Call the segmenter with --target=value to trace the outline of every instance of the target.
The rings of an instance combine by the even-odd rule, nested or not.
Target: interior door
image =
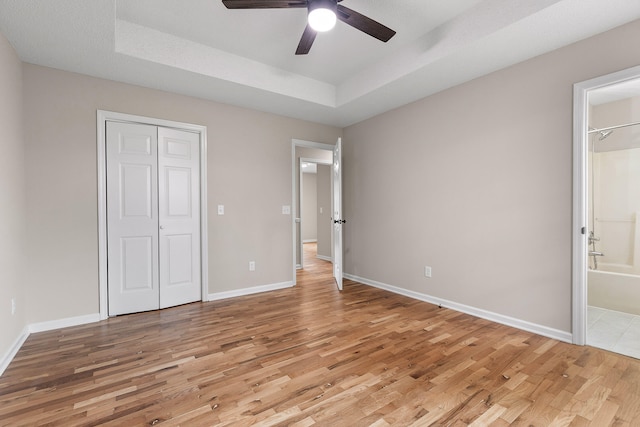
[[[107,122],[106,150],[107,154],[107,211],[108,225],[107,236],[109,315],[113,315],[157,309],[159,305],[158,252],[157,145],[157,128],[153,126],[123,123]]]
[[[199,135],[192,132],[166,128],[158,128],[159,245],[160,289],[160,308],[168,307],[201,300],[200,249],[199,140]]]
[[[333,157],[333,210],[333,275],[339,290],[343,290],[343,272],[342,268],[343,260],[343,239],[342,226],[345,222],[342,217],[342,156],[341,139],[339,138],[334,148]]]

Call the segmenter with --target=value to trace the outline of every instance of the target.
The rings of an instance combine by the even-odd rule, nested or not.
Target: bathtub
[[[636,275],[598,270],[588,270],[587,275],[588,301],[588,305],[638,315],[640,315],[640,276]]]

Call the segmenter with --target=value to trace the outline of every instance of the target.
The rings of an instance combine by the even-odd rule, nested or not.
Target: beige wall
[[[345,272],[368,279],[566,332],[571,332],[572,113],[572,84],[640,64],[640,51],[628,41],[640,39],[640,20],[627,25],[450,89],[347,128],[344,132],[345,216],[349,222],[345,230]],[[426,265],[433,267],[431,279],[423,276]]]
[[[317,255],[326,258],[331,258],[331,233],[332,229],[331,216],[331,165],[326,165],[318,164],[317,169],[317,203],[318,207],[317,216]],[[322,207],[322,212],[319,211]]]
[[[302,236],[303,242],[313,241],[317,241],[317,177],[315,173],[302,173]]]
[[[0,364],[4,360],[4,356],[9,353],[26,326],[26,304],[24,291],[25,285],[24,274],[25,266],[26,211],[25,194],[24,155],[24,146],[22,130],[22,65],[17,55],[4,36],[0,33],[0,189]],[[11,298],[16,300],[16,314],[11,316]]]
[[[28,253],[30,266],[28,276],[28,322],[39,322],[98,313],[96,138],[96,110],[101,109],[208,126],[209,293],[214,293],[292,281],[292,216],[282,215],[282,205],[291,205],[291,138],[333,143],[341,134],[341,129],[264,113],[27,64],[24,64],[25,137],[27,144]],[[225,215],[217,216],[217,204],[225,204]],[[256,262],[256,272],[248,272],[248,263],[251,259]]]

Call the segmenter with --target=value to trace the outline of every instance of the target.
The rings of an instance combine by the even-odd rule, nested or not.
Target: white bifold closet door
[[[107,159],[107,234],[108,280],[108,310],[110,316],[163,308],[201,300],[200,257],[199,134],[142,124],[107,122],[106,143]]]

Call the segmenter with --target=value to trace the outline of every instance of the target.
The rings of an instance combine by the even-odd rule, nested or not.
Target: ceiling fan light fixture
[[[337,2],[334,0],[308,0],[308,23],[316,32],[325,32],[333,29],[336,23],[337,17],[336,18]]]

